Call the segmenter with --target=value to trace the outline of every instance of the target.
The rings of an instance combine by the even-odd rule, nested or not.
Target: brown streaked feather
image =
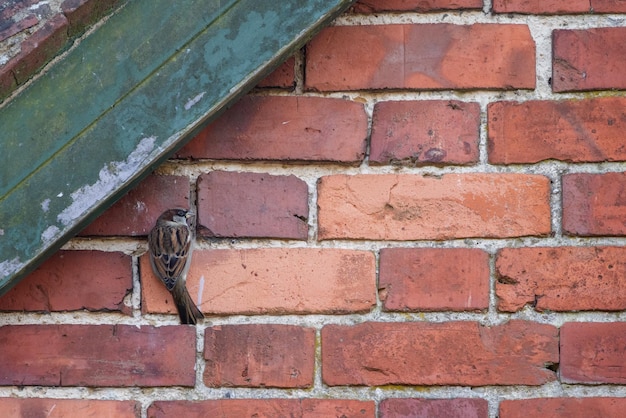
[[[150,258],[152,266],[155,272],[163,282],[169,291],[173,289],[177,281],[186,271],[187,264],[190,262],[191,236],[190,231],[186,225],[182,225],[169,221],[159,219],[157,223],[157,227],[151,231],[148,238],[149,240]]]

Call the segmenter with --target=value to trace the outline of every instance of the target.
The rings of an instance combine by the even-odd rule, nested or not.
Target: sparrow
[[[149,252],[151,265],[155,274],[164,284],[173,297],[182,324],[196,324],[198,320],[204,317],[191,298],[185,285],[187,273],[190,266],[195,236],[195,215],[187,210],[177,208],[168,210],[162,213],[148,236]]]

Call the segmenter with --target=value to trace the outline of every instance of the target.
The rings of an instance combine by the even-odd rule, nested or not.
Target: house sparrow
[[[204,317],[191,298],[185,285],[187,273],[190,265],[195,235],[195,215],[183,209],[171,209],[162,213],[148,236],[149,251],[151,264],[154,272],[165,285],[172,295],[182,324],[196,324],[198,320]]]

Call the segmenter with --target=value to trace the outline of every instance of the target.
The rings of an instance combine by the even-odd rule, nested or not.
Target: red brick
[[[66,43],[68,39],[68,21],[64,15],[58,14],[50,19],[39,29],[33,34],[21,43],[21,51],[17,56],[13,58],[16,62],[14,69],[14,73],[18,84],[22,84],[28,80],[36,72],[59,53]]]
[[[459,311],[487,309],[489,304],[489,255],[482,250],[474,249],[395,248],[387,248],[380,251],[380,264],[379,293],[385,311],[423,311],[446,310]]]
[[[501,102],[493,103],[488,106],[489,135],[488,139],[489,153],[489,161],[496,164],[533,163],[549,159],[578,162],[626,161],[626,146],[623,139],[623,133],[626,128],[626,117],[624,110],[626,99],[616,97],[583,100],[510,102]]]
[[[535,46],[527,26],[502,24],[477,24],[468,26],[449,24],[415,24],[407,25],[338,26],[325,29],[307,45],[305,88],[311,90],[325,91],[375,89],[533,89],[535,85]]]
[[[556,379],[556,374],[547,367],[558,362],[558,333],[556,328],[550,325],[514,320],[503,325],[484,327],[475,322],[450,322],[438,323],[416,322],[394,323],[364,323],[352,326],[329,325],[322,328],[322,376],[324,383],[331,386],[342,385],[461,385],[472,386],[495,385],[541,385]]]
[[[8,38],[16,34],[34,26],[39,23],[39,19],[34,14],[29,14],[18,20],[10,19],[3,19],[2,26],[0,26],[0,41],[3,41]],[[0,17],[4,17],[4,13],[0,13]]]
[[[15,76],[13,72],[13,68],[15,64],[10,62],[5,65],[0,67],[0,103],[13,92],[17,87],[17,82]]]
[[[592,236],[597,235],[626,235],[626,176],[625,172],[617,173],[595,174],[570,174],[563,176],[563,230],[570,235]]]
[[[530,235],[544,235],[550,233],[549,182],[547,178],[536,175],[514,174],[481,174],[447,174],[440,177],[390,174],[382,175],[335,175],[322,177],[318,184],[319,230],[319,239],[358,239],[391,240],[442,239],[473,237],[512,237]]]
[[[315,329],[289,325],[251,324],[249,325],[228,325],[212,327],[205,330],[204,358],[206,362],[204,381],[208,387],[217,387],[224,386],[298,388],[311,387],[313,383],[313,375],[315,351]]]
[[[308,236],[308,187],[304,181],[294,176],[276,176],[263,173],[248,173],[213,171],[198,178],[198,226],[200,235],[212,237],[268,237],[306,240]]]
[[[331,161],[349,163],[358,163],[364,159],[367,134],[367,117],[362,104],[345,100],[315,97],[257,96],[246,96],[214,122],[207,127],[176,155],[182,158],[203,158],[237,160],[322,161]]]
[[[141,415],[140,410],[140,406],[137,402],[131,401],[98,400],[88,399],[63,399],[41,398],[0,398],[0,409],[4,418],[26,418],[35,417],[58,418],[80,418],[89,417],[112,418],[139,418]]]
[[[626,273],[626,247],[560,247],[558,248],[509,248],[499,251],[496,261],[497,276],[496,293],[498,297],[498,307],[499,311],[516,312],[529,303],[538,311],[608,310],[606,311],[626,310],[626,289],[622,283]]]
[[[598,28],[579,30],[553,30],[553,70],[552,85],[555,92],[591,90],[626,89],[626,72],[622,71],[626,63],[626,27],[616,27],[614,28]]]
[[[558,0],[493,0],[492,9],[494,13],[504,13],[541,14],[561,14],[584,13],[588,13],[592,11],[590,4],[590,0],[570,0],[566,1]]]
[[[289,248],[267,248],[244,250],[198,250],[194,252],[187,283],[190,293],[204,312],[220,315],[241,314],[267,314],[339,313],[362,312],[372,309],[376,301],[375,255],[371,252],[334,249]],[[143,306],[144,312],[175,313],[171,298],[165,288],[153,274],[147,256],[142,256],[140,260]]]
[[[156,401],[148,409],[148,418],[161,418],[181,416],[188,418],[219,416],[228,417],[242,417],[247,416],[258,418],[291,417],[296,418],[315,418],[330,417],[353,418],[375,418],[375,404],[371,401],[346,400],[338,399],[218,399],[220,400],[188,401]]]
[[[626,2],[623,0],[590,0],[591,4],[591,8],[593,9],[594,13],[626,13]]]
[[[263,88],[267,87],[288,88],[293,88],[295,85],[295,58],[292,56],[261,81],[257,86]]]
[[[35,271],[0,298],[0,311],[71,311],[85,309],[92,311],[101,310],[121,311],[130,315],[130,309],[124,305],[124,299],[132,289],[132,280],[131,257],[119,252],[79,251],[59,251],[45,262]]]
[[[561,381],[566,383],[605,384],[626,384],[626,357],[623,352],[626,345],[626,322],[600,323],[576,323],[570,322],[563,325],[560,332],[560,369]]]
[[[377,103],[374,107],[370,162],[374,164],[406,164],[413,165],[436,164],[468,164],[477,162],[479,154],[478,147],[480,123],[480,109],[478,103],[468,103],[457,101],[392,101]]]
[[[18,325],[0,327],[0,371],[0,385],[75,386],[193,386],[195,382],[195,365],[196,345],[194,328],[183,326],[165,326],[161,327],[118,325]]]
[[[361,13],[384,12],[395,11],[399,12],[404,11],[429,12],[442,10],[469,9],[482,9],[483,5],[482,0],[392,0],[359,0],[352,8],[353,12]]]
[[[154,225],[160,214],[167,209],[178,207],[189,208],[190,185],[189,180],[186,176],[169,176],[151,175],[144,180],[135,188],[129,192],[82,231],[79,235],[86,236],[109,236],[113,235],[134,236],[140,236],[147,235]]]
[[[542,418],[546,417],[563,418],[587,418],[591,417],[614,418],[619,418],[623,417],[626,406],[626,399],[613,397],[587,397],[585,398],[553,398],[533,399],[511,400],[504,400],[500,402],[500,411],[499,418]]]
[[[75,36],[85,31],[86,27],[91,25],[110,12],[122,2],[119,0],[65,0],[61,5],[62,10],[69,22],[69,36]]]
[[[488,404],[486,400],[482,399],[412,399],[408,398],[406,399],[386,399],[381,402],[379,409],[380,418],[425,418],[436,417],[459,418],[488,418]]]

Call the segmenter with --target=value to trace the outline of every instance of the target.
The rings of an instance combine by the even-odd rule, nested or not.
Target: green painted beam
[[[17,96],[0,107],[0,295],[9,289],[157,166],[224,108],[248,91],[265,75],[296,51],[320,29],[350,5],[352,0],[192,0],[173,2],[169,0],[132,0],[125,5]]]

